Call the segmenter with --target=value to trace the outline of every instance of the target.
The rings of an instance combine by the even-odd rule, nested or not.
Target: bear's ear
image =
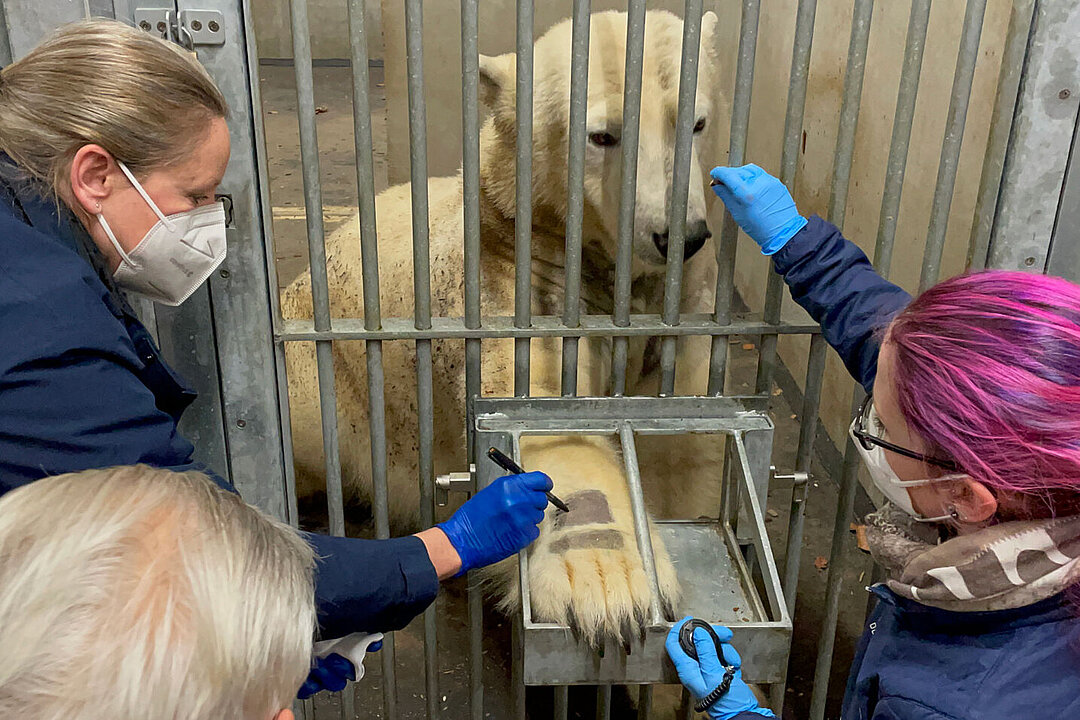
[[[494,111],[501,105],[513,105],[516,70],[516,56],[513,52],[501,55],[493,56],[479,55],[479,101],[490,110]]]
[[[708,11],[702,16],[701,33],[701,45],[710,56],[715,59],[718,55],[719,50],[717,46],[717,35],[718,17],[714,11]]]

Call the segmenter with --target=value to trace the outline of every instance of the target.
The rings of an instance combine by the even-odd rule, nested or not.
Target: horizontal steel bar
[[[509,316],[486,317],[480,328],[469,328],[462,317],[432,318],[430,329],[417,329],[412,318],[385,318],[379,330],[366,330],[359,319],[335,320],[331,330],[317,331],[310,320],[286,320],[275,337],[275,341],[466,339],[487,339],[539,337],[654,336],[723,336],[776,334],[820,334],[820,326],[812,323],[783,323],[772,325],[758,321],[736,322],[718,326],[709,314],[683,314],[678,325],[666,325],[658,314],[633,314],[627,327],[615,325],[609,315],[584,315],[579,327],[567,327],[559,316],[535,316],[529,328],[515,328],[514,318]]]

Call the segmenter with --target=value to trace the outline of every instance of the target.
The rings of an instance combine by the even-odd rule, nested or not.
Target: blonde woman
[[[22,59],[0,71],[0,345],[0,493],[56,473],[138,463],[183,470],[193,468],[193,445],[177,432],[177,422],[195,394],[171,371],[127,302],[125,292],[135,292],[167,305],[181,304],[209,277],[227,253],[224,212],[214,193],[227,167],[230,152],[226,102],[210,77],[192,57],[175,46],[113,21],[92,21],[65,26]],[[325,638],[401,628],[435,598],[439,580],[503,559],[535,540],[552,481],[540,473],[505,477],[481,491],[445,523],[412,536],[376,541],[308,535],[317,557],[316,596],[320,629]],[[323,687],[339,690],[353,671],[350,662],[316,666],[306,693]]]
[[[312,586],[313,552],[297,533],[215,485],[206,475],[136,466],[87,471],[44,479],[0,496],[0,716],[40,720],[144,720],[150,718],[178,720],[292,720],[291,700],[308,671],[315,620]]]

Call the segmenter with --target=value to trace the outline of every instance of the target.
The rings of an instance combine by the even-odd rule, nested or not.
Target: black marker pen
[[[490,447],[487,454],[495,463],[508,472],[515,474],[525,474],[526,471],[518,465],[509,457],[495,447]],[[569,507],[559,498],[549,491],[544,491],[547,498],[555,507],[564,512],[569,512]]]

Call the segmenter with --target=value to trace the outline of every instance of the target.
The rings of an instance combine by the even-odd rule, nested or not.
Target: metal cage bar
[[[891,143],[874,257],[875,269],[885,278],[889,275],[906,163],[930,9],[930,0],[914,0],[910,16]],[[854,444],[849,438],[845,450],[826,588],[826,604],[819,637],[819,646],[814,675],[810,717],[814,720],[821,720],[824,716],[839,610],[840,591],[847,560],[845,539],[851,521],[858,479],[859,457]],[[857,409],[864,395],[863,389],[856,384],[852,399],[852,414]]]
[[[627,11],[627,26],[621,142],[621,170],[614,291],[613,324],[623,327],[630,325],[631,266],[632,261],[637,178],[637,161],[639,146],[640,110],[643,64],[645,16],[646,4],[644,0],[629,0]],[[628,360],[628,337],[616,335],[613,339],[613,353],[611,386],[612,394],[618,396],[626,393],[626,368]]]
[[[795,472],[809,474],[813,457],[813,449],[817,428],[826,357],[828,346],[823,335],[813,335],[811,339],[804,388],[803,404],[799,415],[801,419],[796,458]],[[783,589],[789,614],[794,616],[796,592],[798,586],[804,530],[805,504],[808,490],[806,482],[796,475],[793,479],[792,498],[787,540],[783,581]]]
[[[828,220],[842,230],[845,218],[856,132],[860,107],[869,37],[875,0],[856,0],[853,11],[849,45],[844,79],[843,92],[834,160],[834,172],[829,201]]]
[[[376,330],[381,327],[381,313],[371,113],[368,73],[368,51],[363,0],[350,0],[348,7],[351,61],[354,141],[359,208],[361,259],[365,329]],[[370,339],[365,342],[371,469],[377,532],[380,537],[388,537],[388,470],[385,422],[385,382],[382,340]],[[390,650],[382,658],[384,708],[390,718],[396,711],[396,694],[394,684],[394,644],[392,634],[384,642],[384,650]]]
[[[478,0],[461,0],[462,108],[463,141],[462,158],[464,253],[465,285],[464,298],[465,314],[464,323],[467,328],[476,330],[481,327],[480,289],[479,134],[479,103]],[[470,715],[473,720],[483,720],[483,596],[475,573],[469,573],[467,594],[469,627],[469,681]],[[465,374],[467,399],[481,395],[481,340],[477,337],[465,339]],[[467,417],[467,459],[470,464],[474,461],[473,420]]]
[[[947,120],[923,259],[919,285],[920,292],[937,282],[946,238],[946,233],[958,168],[973,80],[979,52],[980,39],[986,7],[986,0],[968,0],[963,21],[961,40],[959,46]]]
[[[310,37],[306,2],[291,2],[291,26],[293,38],[300,141],[310,267],[314,325],[318,331],[330,330],[330,311],[317,138],[315,122]],[[326,470],[326,489],[331,534],[344,536],[343,497],[342,493],[332,349],[331,342],[320,340],[315,342]]]
[[[817,4],[817,0],[800,0],[797,11],[795,34],[793,44],[782,151],[780,180],[790,189],[794,188],[800,149]],[[768,392],[771,388],[777,357],[778,335],[762,335],[760,342],[756,386],[757,393]],[[784,282],[777,272],[769,272],[766,289],[763,316],[765,322],[775,324],[780,321],[783,303]]]
[[[668,219],[668,237],[663,316],[665,323],[672,325],[679,324],[682,279],[693,140],[703,0],[686,0],[684,17],[674,157]],[[661,395],[672,395],[674,391],[677,341],[672,335],[661,341]]]
[[[882,274],[887,275],[891,265],[893,241],[895,236],[920,76],[931,4],[930,0],[913,0],[911,9],[889,153],[885,175],[885,183],[874,256],[874,264]]]
[[[408,88],[414,299],[414,321],[418,331],[431,328],[431,300],[426,131],[426,112],[423,81],[423,27],[422,0],[407,0],[405,6]],[[431,339],[416,339],[416,356],[418,439],[418,474],[421,522],[426,528],[434,523],[433,424],[433,364]],[[429,606],[424,613],[424,653],[427,718],[435,718],[439,715],[436,621],[434,606]],[[376,497],[376,524],[379,537],[389,537],[389,523],[379,526],[380,514],[385,515],[387,497]],[[386,674],[387,662],[384,662],[385,692],[388,698],[397,689],[389,687],[394,674]]]
[[[325,242],[314,97],[310,32],[306,2],[293,1],[290,6],[300,143],[314,326],[321,330],[329,330],[331,325]],[[326,480],[326,492],[330,534],[341,537],[345,535],[344,506],[340,457],[333,350],[332,340],[317,340],[315,346]],[[353,688],[347,687],[342,694],[341,708],[343,713],[352,711],[354,702]]]
[[[582,253],[582,227],[584,207],[584,172],[586,133],[588,76],[591,10],[591,0],[575,0],[573,10],[570,107],[568,147],[568,175],[565,262],[565,288],[563,322],[569,327],[577,326],[580,316],[581,257]],[[578,338],[563,339],[561,392],[565,397],[577,394]]]
[[[645,505],[633,428],[630,424],[624,423],[618,429],[629,492],[635,532],[644,571],[649,582],[651,594],[650,603],[651,623],[658,624],[662,619],[659,603],[660,592],[648,516]]]
[[[1035,0],[1014,0],[1002,54],[996,97],[992,113],[990,129],[977,198],[968,254],[968,267],[974,270],[986,268],[991,231],[998,204],[998,199],[1020,85],[1036,4]]]
[[[682,314],[679,325],[667,325],[657,314],[633,314],[627,327],[616,326],[609,315],[583,315],[577,327],[566,327],[559,316],[534,316],[530,328],[519,328],[512,316],[485,316],[483,328],[468,328],[462,318],[433,317],[431,329],[418,330],[411,318],[385,318],[377,330],[368,330],[355,319],[337,319],[330,330],[316,330],[310,321],[285,320],[277,335],[278,340],[352,340],[481,339],[553,337],[647,336],[676,336],[699,335],[709,336],[756,335],[767,333],[792,334],[812,334],[820,332],[820,327],[812,322],[771,325],[757,321],[743,321],[717,324],[710,315],[699,313]]]
[[[534,15],[533,0],[517,0],[516,13],[516,84],[515,88],[516,132],[515,227],[515,326],[529,328],[531,316],[531,245],[532,223],[533,47],[533,23]],[[514,396],[528,396],[530,389],[530,339],[517,337],[514,346]]]
[[[747,141],[760,10],[760,0],[743,0],[740,25],[740,35],[730,131],[728,164],[735,166],[743,165]],[[725,208],[717,249],[718,265],[713,320],[718,326],[731,323],[731,310],[733,299],[738,227],[730,213]],[[716,336],[711,343],[709,376],[707,393],[712,396],[723,395],[726,375],[728,346],[726,338]]]

